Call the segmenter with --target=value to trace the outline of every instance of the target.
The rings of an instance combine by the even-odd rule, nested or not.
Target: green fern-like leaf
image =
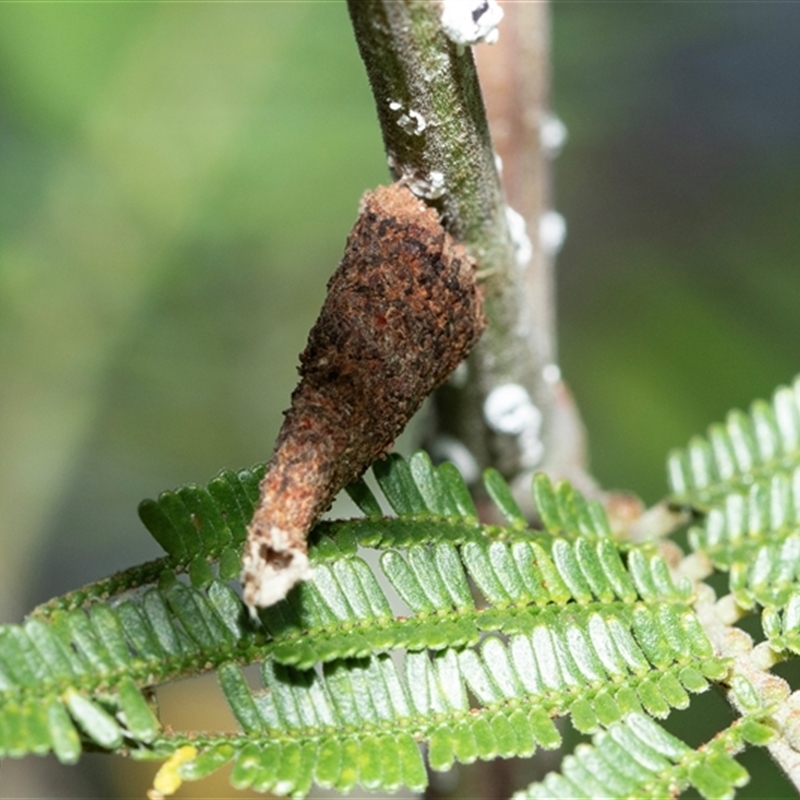
[[[632,713],[595,735],[591,745],[579,745],[573,754],[565,757],[559,772],[552,772],[543,780],[514,795],[512,800],[560,800],[564,798],[585,798],[589,800],[603,800],[610,797],[643,798],[673,797],[692,786],[707,800],[726,800],[734,796],[736,788],[748,782],[748,772],[731,757],[742,750],[747,742],[754,739],[762,742],[766,728],[754,719],[746,718],[736,723],[700,748],[694,750],[642,714]]]
[[[770,404],[756,400],[748,415],[732,411],[724,425],[711,425],[707,439],[694,438],[685,450],[673,452],[668,463],[674,502],[692,507],[696,523],[689,531],[689,545],[719,570],[727,573],[731,596],[740,609],[762,608],[762,627],[772,655],[758,656],[743,670],[735,669],[729,681],[731,700],[740,713],[756,715],[743,721],[751,743],[767,744],[771,728],[753,720],[760,714],[772,713],[769,706],[789,694],[789,687],[779,678],[761,672],[771,660],[800,653],[800,377],[788,388],[778,388]],[[715,773],[714,764],[696,766],[689,782],[707,797],[732,797],[734,783]],[[796,739],[792,725],[771,721],[785,738],[776,752]],[[724,611],[715,624],[736,618],[737,612],[725,602]],[[747,641],[741,632],[731,633],[730,641]],[[716,640],[724,649],[726,640],[718,631]],[[757,692],[748,675],[763,687]]]
[[[505,524],[484,525],[457,470],[417,452],[408,461],[394,455],[374,467],[378,493],[361,481],[347,488],[364,517],[318,523],[308,542],[314,575],[276,605],[253,616],[242,602],[237,583],[242,547],[264,468],[221,473],[205,487],[185,486],[141,504],[141,519],[166,552],[162,558],[96,582],[40,606],[20,625],[0,625],[0,757],[52,752],[68,764],[90,749],[164,761],[155,782],[157,791],[170,793],[184,780],[198,780],[229,763],[232,785],[302,798],[314,784],[339,790],[421,790],[427,781],[422,752],[435,771],[481,759],[523,756],[560,745],[559,717],[595,739],[566,758],[561,769],[518,797],[612,797],[673,795],[691,786],[708,798],[729,798],[747,776],[732,757],[747,744],[767,745],[774,735],[773,706],[736,667],[715,653],[694,609],[696,588],[688,578],[675,579],[655,542],[620,542],[612,536],[602,505],[585,499],[570,486],[537,474],[531,487],[542,530],[530,530],[508,485],[496,471],[487,471],[484,486]],[[735,414],[670,459],[674,502],[694,508],[691,547],[729,575],[732,594],[741,607],[763,606],[762,628],[773,651],[800,655],[800,380],[776,393],[772,405],[754,403],[750,416]],[[153,693],[160,683],[214,671],[240,729],[221,733],[162,730]],[[704,747],[694,750],[672,738],[653,721],[685,707],[712,683],[725,683],[742,718]],[[261,682],[253,689],[241,668],[259,664]]]
[[[748,414],[738,411],[730,412],[725,423],[711,425],[706,438],[695,437],[685,449],[673,451],[668,460],[668,474],[671,490],[675,500],[705,511],[719,503],[724,497],[733,492],[746,493],[753,482],[768,483],[776,474],[791,475],[800,464],[800,376],[788,387],[780,387],[775,391],[771,404],[759,399],[753,403]]]
[[[766,607],[762,614],[762,627],[772,649],[778,652],[789,652],[800,656],[800,589],[795,589],[789,596],[782,609]]]
[[[754,483],[747,494],[729,494],[720,505],[711,509],[701,525],[690,529],[690,542],[695,550],[705,553],[716,567],[731,572],[731,588],[739,604],[748,608],[757,603],[769,607],[782,607],[798,586],[798,571],[800,567],[800,523],[796,501],[800,498],[794,487],[800,487],[800,469],[790,476],[780,473],[773,475],[769,483]]]
[[[765,618],[774,634],[784,643],[792,639],[793,611],[786,616],[790,623],[786,638],[774,632],[783,627],[772,614],[784,608],[800,589],[800,443],[798,436],[800,421],[800,381],[798,377],[791,388],[781,387],[775,393],[771,404],[756,400],[749,415],[733,411],[725,426],[711,425],[707,439],[694,438],[686,450],[673,452],[669,461],[670,480],[676,501],[690,504],[702,516],[688,534],[692,548],[708,557],[716,569],[729,572],[730,590],[739,606],[746,609],[761,605],[770,611]]]
[[[509,524],[503,527],[481,524],[463,481],[451,465],[433,466],[425,454],[416,454],[406,461],[394,455],[375,467],[380,498],[362,481],[348,489],[366,515],[362,519],[320,523],[312,534],[309,552],[315,575],[278,604],[251,617],[229,580],[236,575],[247,521],[257,496],[258,469],[218,475],[206,488],[184,487],[142,504],[141,518],[168,553],[163,559],[86,587],[38,608],[23,626],[0,627],[0,753],[14,756],[51,750],[64,761],[75,760],[83,749],[91,748],[164,759],[167,784],[200,778],[231,762],[233,785],[301,797],[313,783],[346,791],[358,784],[366,789],[423,788],[426,778],[419,747],[425,743],[431,767],[446,770],[455,762],[528,755],[561,742],[553,720],[566,716],[578,730],[591,734],[617,724],[632,712],[664,717],[727,674],[727,663],[716,657],[692,609],[692,585],[674,581],[653,544],[623,545],[612,539],[604,511],[568,486],[537,475],[532,491],[546,530],[529,530],[502,477],[489,471],[486,488]],[[214,670],[241,730],[222,734],[162,731],[150,701],[151,689],[168,680]],[[241,666],[261,664],[262,685],[253,690],[242,677]]]

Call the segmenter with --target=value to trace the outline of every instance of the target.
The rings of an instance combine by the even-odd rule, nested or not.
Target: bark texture
[[[252,606],[268,606],[283,598],[295,583],[310,577],[306,540],[307,533],[344,485],[358,478],[372,462],[383,456],[431,391],[443,382],[468,353],[485,327],[480,294],[476,287],[474,264],[465,251],[444,230],[435,211],[427,207],[407,189],[397,184],[364,194],[358,219],[348,238],[344,258],[328,284],[328,295],[300,359],[301,380],[294,392],[266,475],[261,484],[261,499],[248,530],[243,566],[245,601]]]

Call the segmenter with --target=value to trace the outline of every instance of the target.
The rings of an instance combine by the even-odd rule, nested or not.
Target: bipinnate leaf
[[[0,751],[8,756],[50,750],[69,763],[86,747],[168,759],[157,782],[172,791],[184,780],[197,780],[230,763],[232,785],[301,798],[314,783],[345,792],[359,786],[367,790],[423,789],[427,780],[420,745],[424,745],[430,767],[440,770],[475,760],[524,756],[560,745],[557,718],[566,717],[578,731],[599,736],[629,722],[630,714],[664,717],[727,675],[727,662],[716,657],[692,609],[692,585],[674,579],[654,543],[622,544],[613,539],[600,505],[588,502],[570,486],[536,476],[533,490],[545,531],[528,527],[501,476],[489,472],[489,491],[509,524],[504,527],[479,523],[464,482],[450,464],[435,466],[421,453],[407,461],[394,455],[375,470],[381,497],[362,483],[350,490],[367,514],[363,519],[321,522],[312,534],[309,554],[315,576],[255,618],[245,607],[226,566],[240,552],[261,469],[222,473],[205,488],[185,486],[143,506],[143,518],[168,551],[162,561],[89,586],[40,607],[23,626],[0,627]],[[150,695],[160,683],[214,670],[240,730],[221,734],[161,730]],[[260,679],[244,679],[243,666],[260,664]],[[710,784],[704,768],[696,770],[696,785]]]
[[[543,781],[535,783],[514,795],[512,800],[561,800],[565,798],[586,798],[590,800],[604,800],[609,797],[652,798],[674,796],[692,786],[707,800],[725,800],[734,796],[736,788],[746,784],[749,778],[746,770],[731,757],[743,748],[745,740],[742,734],[742,725],[735,724],[701,747],[693,750],[643,714],[633,712],[594,735],[591,745],[580,744],[573,754],[566,756],[559,771],[548,774]]]
[[[730,493],[747,493],[753,483],[768,483],[774,475],[790,476],[800,465],[800,376],[789,387],[781,386],[774,392],[771,403],[756,399],[749,412],[731,411],[724,424],[711,425],[706,437],[694,437],[686,448],[673,450],[668,459],[668,478],[673,497],[676,502],[684,503],[705,511],[717,505]]]

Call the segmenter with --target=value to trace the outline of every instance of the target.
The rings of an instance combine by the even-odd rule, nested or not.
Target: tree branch
[[[508,202],[524,221],[531,244],[531,256],[525,268],[524,290],[531,313],[530,344],[536,379],[533,395],[543,415],[542,438],[545,448],[541,467],[556,477],[567,477],[584,492],[592,494],[596,488],[587,474],[585,432],[576,406],[558,368],[554,263],[565,232],[563,218],[553,210],[552,172],[551,164],[566,139],[566,127],[550,112],[550,15],[548,2],[528,3],[503,2],[505,16],[499,41],[496,46],[476,48],[476,60],[495,148],[502,161],[502,178]]]
[[[507,210],[471,50],[445,34],[440,17],[445,5],[424,0],[349,0],[350,15],[375,99],[389,165],[395,177],[439,211],[449,232],[465,245],[478,264],[489,327],[462,370],[435,394],[435,421],[428,445],[434,456],[452,459],[472,482],[487,465],[495,466],[511,480],[543,465],[580,483],[584,465],[582,428],[570,396],[559,377],[556,361],[552,254],[539,239],[540,219],[549,207],[549,171],[540,141],[548,94],[548,18],[545,4],[506,4],[506,13],[516,18],[502,29],[501,45],[485,49],[486,94],[512,203],[525,217],[533,249],[518,216]],[[475,14],[487,4],[476,2]]]

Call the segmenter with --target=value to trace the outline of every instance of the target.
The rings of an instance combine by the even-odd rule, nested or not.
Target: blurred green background
[[[0,614],[15,622],[33,603],[159,553],[135,517],[138,500],[184,481],[204,482],[223,467],[247,466],[267,457],[295,380],[295,365],[364,190],[388,179],[372,103],[342,2],[132,3],[24,3],[0,5]],[[594,471],[604,485],[635,490],[653,502],[665,492],[664,456],[734,406],[744,406],[800,372],[797,342],[800,287],[795,268],[800,237],[799,5],[779,3],[555,3],[553,7],[554,109],[569,127],[570,139],[556,166],[556,205],[570,230],[558,263],[560,359],[589,429]],[[109,770],[103,758],[91,758],[74,770],[41,759],[3,765],[1,797],[140,797],[151,768]],[[775,798],[790,790],[759,773],[742,796]],[[178,690],[176,708],[193,703]]]

